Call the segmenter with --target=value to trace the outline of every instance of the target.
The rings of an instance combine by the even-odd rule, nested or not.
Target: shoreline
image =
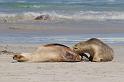
[[[18,44],[19,43],[36,44],[51,43],[55,42],[56,43],[68,44],[72,44],[80,41],[89,39],[90,38],[98,38],[106,42],[107,43],[112,43],[112,44],[116,43],[120,45],[124,45],[124,30],[123,28],[124,24],[120,23],[107,23],[107,20],[106,23],[98,22],[89,22],[89,25],[87,20],[87,22],[82,22],[82,24],[77,22],[72,21],[74,22],[64,23],[54,23],[56,24],[50,23],[32,24],[9,23],[1,24],[0,27],[0,42],[1,44],[5,44],[10,43],[10,44],[14,43]],[[118,27],[115,26],[119,25],[118,26]],[[115,25],[112,25],[113,24]]]
[[[124,23],[124,21],[87,21],[83,20],[85,21],[66,21],[60,22],[62,21],[58,22],[41,22],[43,21],[36,23],[38,22],[33,22],[33,23],[31,22],[29,23],[25,21],[25,23],[20,23],[22,22],[16,23],[17,22],[13,23],[1,23],[0,26],[0,33],[27,33],[27,34],[31,32],[34,33],[38,33],[42,35],[52,35],[50,34],[54,35],[56,34],[61,35],[66,34],[64,35],[75,34],[97,34],[95,33],[100,34],[100,33],[102,34],[106,34],[119,33],[123,33],[124,31],[124,27],[123,29]]]
[[[0,67],[0,82],[30,82],[42,82],[40,81],[47,82],[93,82],[91,81],[100,82],[111,82],[109,81],[116,82],[123,82],[124,80],[123,75],[124,77],[124,57],[123,53],[124,45],[123,46],[124,42],[123,36],[124,38],[124,27],[123,29],[124,24],[116,23],[114,24],[113,22],[109,23],[97,22],[82,22],[84,23],[73,22],[69,23],[69,22],[65,23],[59,22],[61,23],[49,24],[42,24],[44,23],[38,24],[1,24],[0,27],[0,62],[1,62]],[[34,51],[37,47],[43,44],[52,43],[59,43],[64,44],[70,46],[78,42],[88,38],[94,38],[92,37],[101,38],[106,43],[110,45],[114,50],[115,54],[114,56],[114,60],[110,62],[102,62],[98,63],[94,62],[52,62],[32,63],[27,63],[29,62],[22,63],[18,62],[14,62],[12,58],[15,52],[16,53],[21,53],[25,52],[29,53]],[[9,52],[5,53],[1,52],[1,51],[2,51],[6,50]],[[119,42],[117,45],[112,42]],[[110,41],[113,44],[109,44]]]

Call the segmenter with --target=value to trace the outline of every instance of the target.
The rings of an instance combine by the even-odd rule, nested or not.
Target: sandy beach
[[[4,23],[0,25],[0,82],[52,82],[93,82],[91,81],[98,82],[111,82],[109,81],[116,82],[123,82],[124,80],[124,61],[123,48],[124,50],[123,41],[123,34],[124,30],[123,28],[123,24],[119,22],[120,23],[107,23],[107,21],[104,25],[103,22],[85,22],[83,23],[74,22],[70,23],[59,23],[55,24],[57,23],[38,24],[10,23]],[[114,50],[115,51],[114,60],[110,62],[99,62],[101,63],[93,62],[56,62],[26,63],[28,62],[23,63],[15,62],[12,58],[15,53],[30,52],[32,52],[40,45],[48,43],[55,43],[55,42],[64,44],[70,46],[77,42],[87,38],[91,38],[92,37],[103,38],[104,41],[108,43],[112,43],[113,44],[109,44]]]
[[[0,0],[0,82],[124,82],[124,25],[124,0]],[[57,43],[69,46],[70,47],[78,42],[83,41],[90,39],[91,38],[97,38],[101,40],[112,47],[115,53],[113,61],[107,62],[43,62],[37,63],[21,62],[17,62],[13,60],[13,55],[20,53],[26,52],[27,53],[35,51],[37,47],[44,44],[53,43]]]
[[[43,24],[41,23],[40,25],[36,24],[24,24],[8,23],[4,23],[0,25],[0,77],[0,82],[52,82],[93,82],[91,81],[98,82],[111,82],[109,81],[116,82],[123,82],[124,80],[123,75],[124,77],[124,63],[123,48],[124,50],[123,41],[123,33],[124,29],[123,28],[123,24],[117,23],[113,25],[115,23],[111,23],[107,24],[106,22],[103,26],[105,28],[99,28],[99,26],[102,26],[102,22],[96,23],[98,22],[89,22],[91,23],[84,22],[83,24],[79,24],[75,22],[72,22],[76,24],[69,23],[65,23],[63,24],[59,23],[55,24],[51,23]],[[92,38],[90,37],[105,38],[104,40],[109,43],[110,42],[111,43],[112,42],[114,44],[109,44],[114,50],[115,51],[114,60],[110,62],[99,62],[101,63],[93,62],[56,62],[26,63],[28,62],[22,63],[16,62],[12,59],[13,55],[17,53],[28,52],[32,52],[40,45],[48,43],[56,43],[54,42],[61,43],[67,45],[71,47],[73,44],[83,40],[83,38]],[[118,28],[115,27],[118,26]],[[79,36],[74,36],[77,35]]]
[[[36,47],[40,45],[30,44],[1,44],[0,47],[0,51],[4,51],[5,50],[9,51],[9,53],[5,53],[1,52],[0,57],[0,82],[39,82],[84,82],[93,82],[91,81],[98,82],[111,82],[109,81],[116,82],[123,82],[124,80],[123,75],[124,77],[124,61],[123,50],[124,46],[110,46],[114,49],[115,53],[114,60],[110,62],[102,62],[98,63],[94,62],[53,62],[35,63],[26,63],[13,62],[12,56],[13,56],[12,52],[20,53],[21,52],[33,52],[36,48]]]

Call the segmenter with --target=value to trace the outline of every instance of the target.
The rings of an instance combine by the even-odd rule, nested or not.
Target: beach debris
[[[8,55],[15,55],[20,53],[12,52],[13,51],[2,50],[1,52],[0,50],[0,55],[5,55],[3,54]]]

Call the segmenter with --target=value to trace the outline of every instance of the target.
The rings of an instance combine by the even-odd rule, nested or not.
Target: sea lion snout
[[[27,58],[23,57],[25,56],[19,55],[15,55],[14,54],[13,59],[19,62],[27,61]]]

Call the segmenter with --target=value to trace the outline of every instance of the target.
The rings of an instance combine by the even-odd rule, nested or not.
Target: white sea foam
[[[49,15],[51,21],[62,20],[77,20],[75,21],[80,20],[92,20],[99,21],[114,20],[124,20],[124,12],[113,12],[115,11],[111,12],[105,11],[102,12],[98,11],[100,12],[90,11],[82,11],[71,14],[67,13],[57,13],[53,11],[54,12],[32,12],[16,13],[0,13],[0,22],[6,22],[4,21],[10,22],[19,21],[23,21],[28,20],[26,21],[30,20],[30,21],[35,19],[37,16],[44,15]]]
[[[21,0],[15,2],[21,3],[25,3],[27,1]]]

